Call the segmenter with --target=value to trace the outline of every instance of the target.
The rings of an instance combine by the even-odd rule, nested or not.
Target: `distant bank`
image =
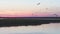
[[[53,23],[60,23],[60,17],[0,17],[0,27],[4,27],[15,26],[23,26],[36,25],[46,24]]]

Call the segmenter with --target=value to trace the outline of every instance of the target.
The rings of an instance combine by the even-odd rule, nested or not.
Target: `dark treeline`
[[[4,27],[15,26],[23,26],[36,25],[46,24],[53,23],[59,23],[60,21],[60,20],[38,20],[32,19],[34,20],[30,19],[0,19],[0,27]]]

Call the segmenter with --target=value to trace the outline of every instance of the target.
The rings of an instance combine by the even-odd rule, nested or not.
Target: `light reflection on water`
[[[59,33],[60,34],[60,23],[53,23],[55,24],[52,23],[50,24],[46,24],[35,26],[24,26],[12,27],[1,27],[0,30],[0,34],[58,34]]]

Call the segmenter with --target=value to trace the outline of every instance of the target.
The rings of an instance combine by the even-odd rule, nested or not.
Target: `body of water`
[[[0,34],[60,34],[60,23],[51,23],[49,24],[45,24],[34,26],[22,26],[10,27],[0,27]]]

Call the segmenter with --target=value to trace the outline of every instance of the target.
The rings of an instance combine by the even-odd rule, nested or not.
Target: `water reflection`
[[[51,23],[50,24],[46,24],[35,26],[24,26],[12,27],[1,27],[0,30],[0,34],[60,34],[60,23],[53,23],[55,24]]]

